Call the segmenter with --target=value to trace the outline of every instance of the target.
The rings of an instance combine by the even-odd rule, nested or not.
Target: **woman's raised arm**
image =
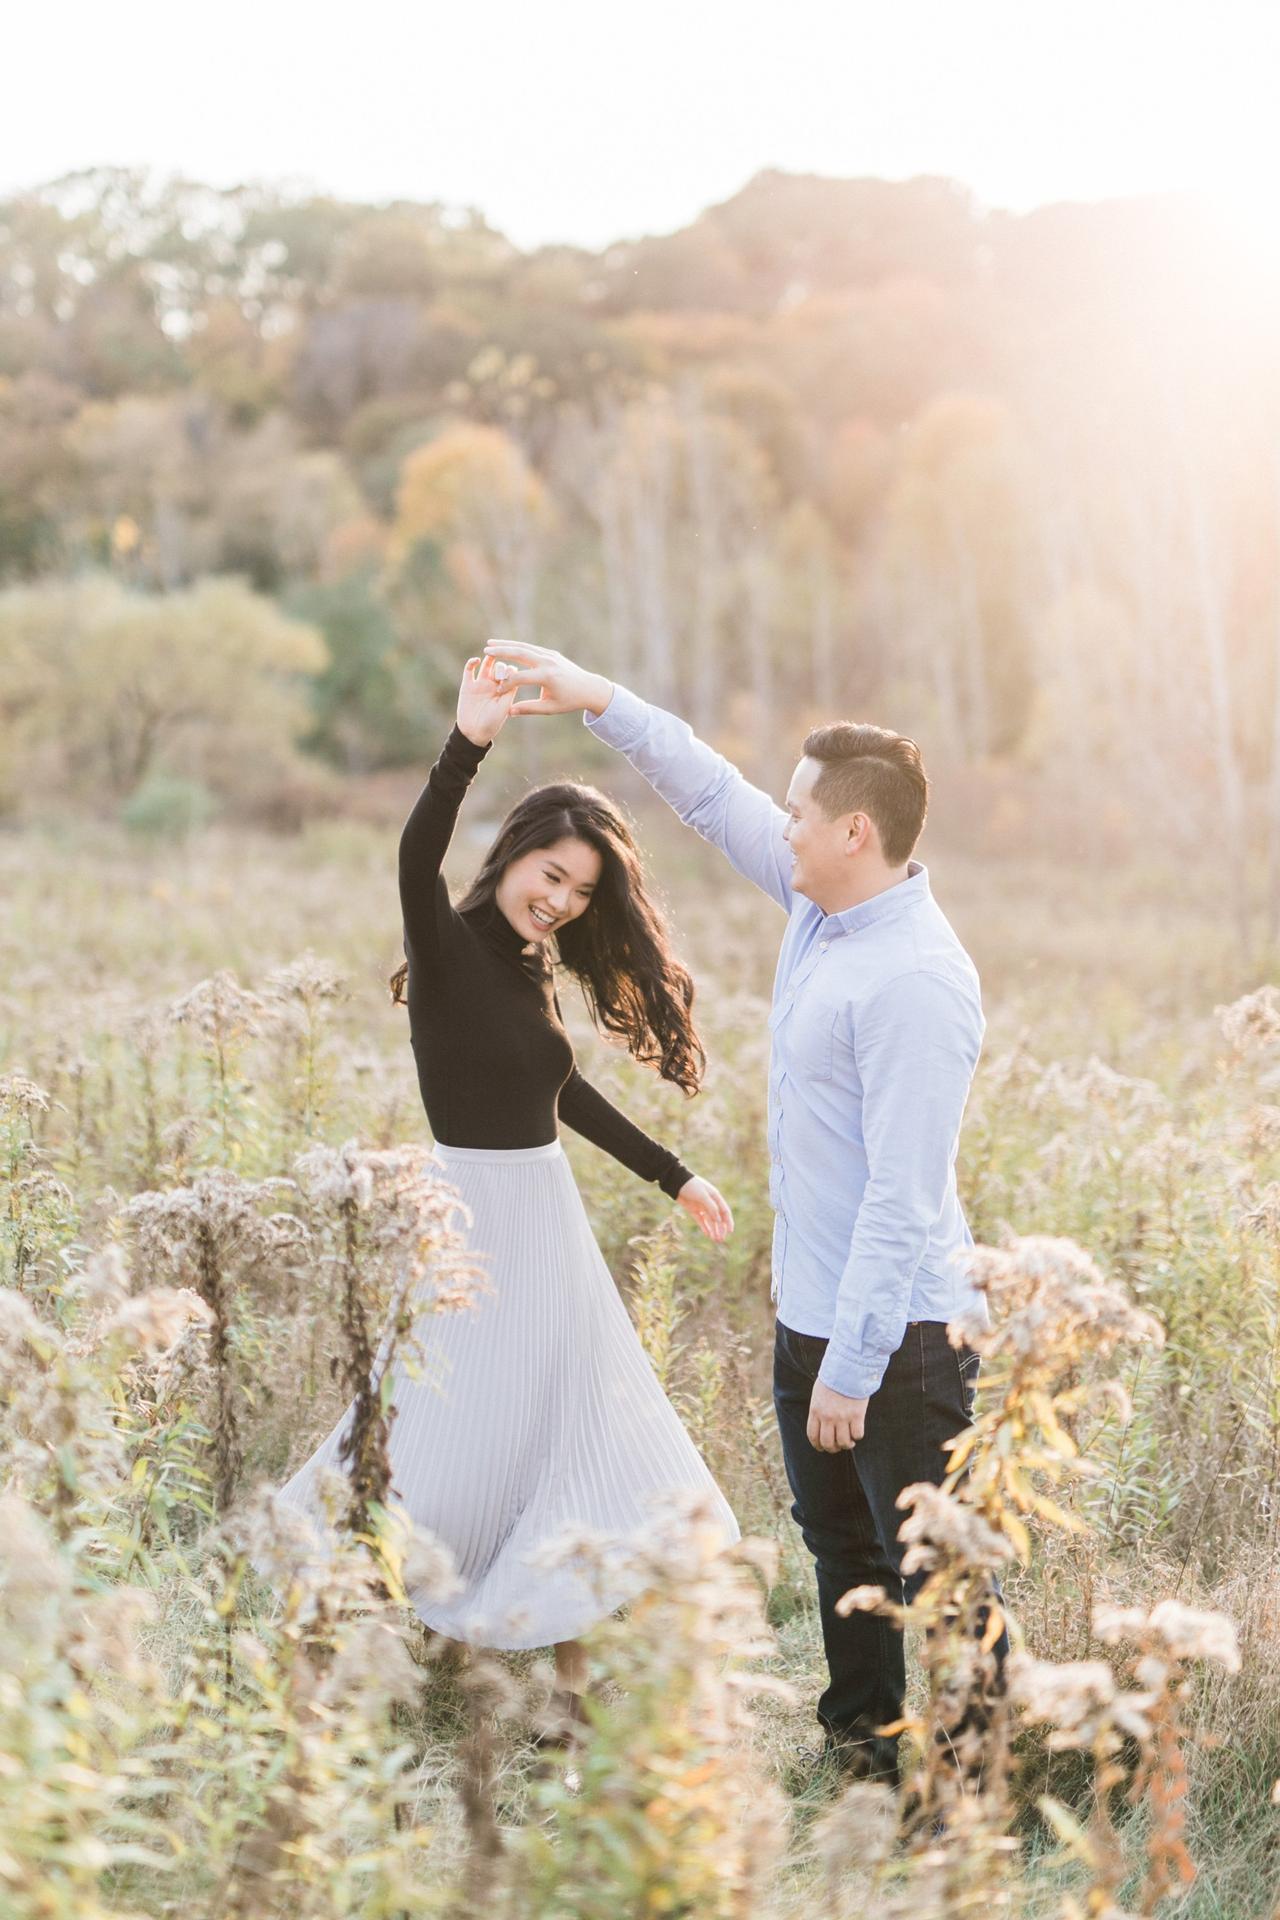
[[[789,913],[793,905],[792,862],[785,836],[788,814],[763,791],[748,782],[736,767],[695,735],[684,721],[547,648],[491,639],[486,650],[488,657],[511,659],[517,666],[512,685],[540,689],[537,699],[518,699],[512,710],[517,716],[557,714],[581,710],[592,733],[623,753],[686,824],[724,852],[736,869]]]
[[[442,917],[452,911],[441,869],[463,797],[486,753],[508,716],[515,689],[502,690],[502,678],[493,661],[473,657],[466,663],[459,695],[456,722],[402,831],[399,849],[399,882],[407,948],[424,960],[435,948]]]

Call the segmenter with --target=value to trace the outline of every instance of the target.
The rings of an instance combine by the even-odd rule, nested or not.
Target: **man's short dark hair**
[[[918,745],[910,738],[871,724],[839,722],[811,730],[804,742],[803,754],[823,764],[813,790],[813,798],[830,820],[855,812],[865,812],[876,826],[885,860],[894,867],[907,862],[922,832],[927,812],[929,785]]]

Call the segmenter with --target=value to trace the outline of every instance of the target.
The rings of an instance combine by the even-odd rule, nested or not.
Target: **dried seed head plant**
[[[0,1077],[0,1111],[7,1116],[21,1116],[29,1122],[34,1114],[48,1112],[51,1104],[49,1095],[32,1081],[19,1073]]]
[[[211,1310],[189,1289],[158,1289],[130,1295],[122,1253],[111,1246],[70,1277],[61,1298],[58,1320],[40,1316],[16,1289],[0,1289],[0,1449],[9,1486],[37,1503],[67,1539],[98,1524],[112,1529],[113,1549],[97,1548],[102,1572],[123,1552],[122,1575],[135,1559],[144,1560],[147,1527],[162,1520],[162,1508],[182,1498],[181,1487],[166,1484],[175,1473],[194,1466],[187,1434],[188,1414],[180,1394],[203,1369],[206,1330],[213,1324]]]
[[[315,1527],[269,1493],[249,1500],[227,1523],[205,1577],[204,1631],[196,1635],[187,1658],[184,1697],[189,1703],[190,1744],[212,1758],[220,1744],[218,1788],[201,1815],[222,1868],[213,1890],[218,1912],[246,1917],[277,1909],[285,1899],[294,1911],[328,1920],[359,1911],[384,1917],[421,1910],[420,1861],[432,1835],[417,1819],[404,1817],[407,1748],[388,1712],[416,1698],[422,1678],[407,1646],[405,1622],[365,1551],[334,1531],[320,1541]],[[224,1638],[224,1625],[238,1610],[244,1568],[251,1562],[269,1569],[282,1605],[272,1617]]]
[[[1159,1317],[1165,1348],[1139,1337],[1090,1348],[1090,1329],[1110,1326],[1087,1272],[1057,1298],[1025,1271],[991,1293],[1006,1346],[987,1353],[968,1481],[912,1497],[906,1548],[938,1599],[938,1626],[924,1637],[916,1774],[937,1767],[940,1828],[858,1784],[815,1821],[825,1778],[796,1793],[784,1835],[774,1778],[794,1779],[810,1749],[821,1654],[764,1380],[770,1226],[759,1148],[768,971],[744,911],[726,956],[724,901],[690,899],[691,926],[702,929],[718,1060],[679,1137],[735,1192],[736,1243],[722,1254],[684,1240],[650,1300],[674,1395],[743,1520],[775,1535],[789,1557],[769,1603],[780,1637],[761,1661],[740,1658],[760,1628],[718,1627],[721,1652],[685,1617],[692,1590],[706,1584],[681,1551],[652,1600],[600,1630],[590,1726],[571,1793],[563,1770],[535,1780],[523,1659],[475,1660],[462,1680],[408,1634],[387,1568],[423,1593],[455,1579],[447,1551],[410,1536],[392,1505],[380,1512],[377,1408],[354,1474],[334,1474],[330,1526],[295,1539],[288,1509],[235,1501],[227,1518],[246,1525],[279,1601],[246,1579],[250,1541],[213,1525],[214,1315],[192,1242],[163,1257],[140,1239],[118,1193],[291,1171],[300,1145],[340,1160],[254,1204],[277,1217],[264,1260],[232,1250],[223,1279],[226,1366],[246,1469],[278,1481],[288,1447],[326,1429],[377,1349],[430,1224],[346,1135],[383,1147],[421,1126],[410,1062],[362,998],[338,999],[333,983],[386,906],[372,842],[334,836],[332,884],[296,889],[296,847],[210,845],[211,887],[153,927],[88,910],[103,886],[102,846],[60,845],[59,878],[0,835],[18,914],[0,916],[0,1907],[15,1914],[368,1915],[375,1920],[483,1905],[495,1920],[612,1920],[630,1912],[790,1920],[817,1909],[835,1920],[1008,1912],[1120,1918],[1122,1909],[1260,1919],[1274,1909],[1276,1809],[1267,1804],[1280,1764],[1280,996],[1236,996],[1238,952],[1211,979],[1187,952],[1150,1000],[1121,975],[1123,935],[1080,976],[1108,987],[1066,1022],[1034,997],[994,997],[959,1176],[979,1237],[999,1242],[1004,1226],[1075,1240],[1131,1307]],[[983,1747],[984,1792],[926,1730],[953,1724],[985,1683],[976,1622],[994,1563],[1025,1641]],[[629,1239],[661,1216],[602,1160],[567,1142],[629,1300]],[[311,910],[286,952],[334,937],[334,964],[275,966],[286,892]],[[205,985],[179,1022],[173,980],[200,980],[219,944],[246,957],[239,986]],[[738,1666],[799,1683],[734,1727]],[[1156,1619],[1163,1594],[1240,1620],[1240,1673],[1225,1630]],[[390,1545],[376,1558],[349,1530],[355,1477]],[[433,1263],[433,1303],[463,1306],[467,1276]],[[360,1317],[348,1308],[344,1204],[353,1209]],[[658,1092],[635,1090],[635,1117],[656,1133],[670,1122]],[[174,878],[130,855],[142,902]],[[1004,1814],[1035,1843],[1014,1855]],[[992,1747],[1012,1739],[1007,1788]]]
[[[40,1505],[64,1539],[71,1536],[83,1510],[100,1518],[126,1471],[126,1450],[104,1397],[95,1367],[78,1362],[59,1326],[41,1316],[16,1289],[1,1288],[0,1297],[0,1445],[7,1485]]]
[[[964,1484],[963,1498],[1008,1539],[1021,1560],[1030,1558],[1030,1539],[1024,1516],[1034,1515],[1068,1531],[1082,1531],[1084,1522],[1048,1495],[1044,1487],[1095,1474],[1070,1429],[1079,1412],[1105,1395],[1115,1399],[1117,1384],[1076,1377],[1081,1368],[1109,1358],[1121,1345],[1160,1348],[1164,1333],[1155,1317],[1132,1304],[1119,1288],[1106,1282],[1094,1261],[1071,1241],[1043,1236],[1013,1238],[1005,1248],[975,1248],[969,1268],[976,1288],[986,1296],[992,1324],[982,1324],[976,1316],[951,1327],[952,1342],[971,1345],[983,1358],[983,1396],[977,1418],[950,1455],[948,1489]]]
[[[140,1254],[149,1267],[193,1279],[197,1293],[211,1311],[210,1354],[215,1383],[214,1453],[215,1504],[224,1513],[234,1497],[242,1462],[239,1397],[234,1357],[235,1289],[248,1275],[257,1283],[276,1257],[295,1243],[297,1223],[291,1214],[264,1215],[264,1205],[289,1187],[279,1180],[252,1182],[221,1170],[200,1175],[190,1186],[137,1195],[126,1205],[125,1218],[134,1228]]]
[[[231,970],[221,970],[198,984],[168,1006],[170,1021],[193,1030],[199,1040],[209,1082],[208,1095],[217,1132],[218,1149],[224,1163],[236,1159],[249,1124],[244,1087],[235,1075],[245,1044],[280,1019],[280,1011],[240,984]]]
[[[1132,1645],[1136,1650],[1125,1663],[1135,1686],[1123,1687],[1106,1661],[1093,1660],[1057,1665],[1018,1654],[1011,1663],[1011,1689],[1026,1724],[1046,1723],[1053,1751],[1080,1750],[1092,1756],[1094,1793],[1087,1825],[1051,1795],[1040,1798],[1041,1810],[1068,1853],[1085,1866],[1090,1884],[1085,1902],[1070,1898],[1063,1913],[1081,1918],[1117,1908],[1119,1890],[1131,1873],[1115,1818],[1116,1799],[1124,1784],[1129,1805],[1145,1800],[1150,1817],[1145,1830],[1145,1870],[1136,1913],[1153,1915],[1164,1900],[1189,1886],[1197,1874],[1185,1841],[1188,1782],[1186,1712],[1193,1663],[1209,1662],[1230,1675],[1241,1665],[1234,1626],[1225,1616],[1165,1600],[1150,1609],[1099,1606],[1092,1622],[1097,1641],[1106,1646]],[[1139,1760],[1131,1775],[1123,1759],[1125,1741],[1135,1746]]]
[[[590,1638],[589,1648],[614,1685],[590,1697],[587,1741],[575,1758],[572,1792],[556,1776],[539,1793],[547,1823],[526,1827],[514,1852],[511,1874],[512,1916],[556,1914],[591,1920],[604,1913],[682,1913],[731,1920],[763,1910],[785,1837],[784,1807],[753,1746],[751,1699],[767,1693],[789,1698],[791,1689],[758,1666],[774,1652],[762,1602],[777,1559],[770,1543],[746,1540],[725,1554],[712,1515],[694,1498],[672,1501],[634,1540],[568,1536],[548,1546],[545,1557],[593,1574],[613,1593],[622,1585],[634,1594],[625,1618],[609,1617]]]
[[[153,1007],[134,1010],[124,1023],[124,1029],[137,1070],[139,1135],[132,1145],[130,1172],[136,1185],[144,1189],[155,1188],[161,1181],[163,1126],[159,1077],[169,1022],[161,1011]]]
[[[1115,1382],[1074,1381],[1080,1369],[1130,1343],[1159,1344],[1159,1328],[1070,1243],[1036,1238],[974,1253],[974,1273],[992,1308],[992,1325],[956,1324],[951,1337],[975,1344],[992,1365],[987,1402],[953,1448],[946,1483],[905,1489],[904,1570],[927,1576],[912,1609],[891,1607],[880,1589],[857,1589],[840,1603],[922,1623],[928,1707],[916,1723],[923,1763],[910,1785],[913,1843],[923,1874],[911,1884],[929,1912],[955,1912],[954,1898],[983,1884],[968,1877],[980,1858],[992,1893],[1008,1883],[1010,1707],[1021,1727],[1047,1726],[1050,1751],[1087,1751],[1094,1767],[1095,1804],[1087,1827],[1054,1796],[1041,1795],[1041,1812],[1090,1879],[1084,1903],[1069,1895],[1062,1912],[1080,1919],[1113,1911],[1130,1868],[1114,1816],[1113,1797],[1128,1778],[1128,1802],[1147,1806],[1146,1871],[1139,1912],[1146,1915],[1195,1875],[1184,1837],[1189,1662],[1210,1661],[1229,1674],[1240,1667],[1235,1629],[1225,1617],[1167,1600],[1152,1608],[1098,1608],[1093,1632],[1104,1646],[1129,1639],[1139,1647],[1129,1666],[1137,1687],[1124,1689],[1103,1659],[1056,1663],[1016,1650],[1008,1661],[1007,1689],[994,1686],[989,1655],[999,1623],[988,1580],[1015,1552],[1026,1558],[1031,1542],[1028,1519],[1079,1532],[1086,1523],[1042,1490],[1089,1470],[1065,1422]],[[836,1815],[823,1832],[829,1860],[840,1849],[843,1826]],[[1131,1780],[1121,1758],[1125,1739],[1135,1743],[1140,1761]]]
[[[244,1038],[261,1032],[273,1015],[262,998],[241,985],[232,971],[224,969],[205,979],[169,1005],[169,1019],[180,1025],[189,1025],[218,1052],[225,1066],[227,1050]]]
[[[1217,1006],[1214,1011],[1221,1032],[1238,1059],[1275,1062],[1280,1053],[1280,988],[1267,984],[1227,1004]]]
[[[953,1441],[945,1483],[904,1488],[898,1504],[908,1513],[899,1534],[906,1546],[902,1571],[926,1575],[909,1615],[889,1607],[900,1622],[909,1616],[923,1625],[928,1706],[916,1727],[922,1763],[911,1788],[920,1831],[954,1811],[958,1798],[981,1793],[986,1818],[997,1826],[1007,1813],[1009,1722],[994,1651],[1004,1622],[990,1579],[1010,1557],[1031,1560],[1030,1516],[1076,1533],[1086,1524],[1045,1489],[1089,1470],[1067,1423],[1102,1390],[1097,1382],[1076,1378],[1085,1364],[1108,1358],[1124,1342],[1160,1343],[1160,1326],[1109,1284],[1083,1250],[1066,1241],[1034,1236],[973,1252],[970,1272],[988,1304],[990,1320],[976,1314],[950,1327],[953,1344],[970,1346],[983,1357],[983,1391],[972,1426]],[[879,1609],[873,1596],[847,1597],[843,1604]]]
[[[28,1500],[13,1490],[0,1496],[0,1523],[6,1548],[0,1559],[0,1633],[6,1653],[0,1675],[0,1819],[4,1823],[0,1865],[4,1911],[16,1920],[36,1920],[47,1914],[110,1914],[122,1910],[104,1889],[112,1878],[164,1863],[165,1839],[156,1826],[145,1832],[137,1809],[147,1806],[156,1768],[144,1746],[163,1696],[162,1677],[145,1650],[144,1637],[158,1609],[156,1594],[138,1588],[104,1585],[101,1571]]]
[[[49,1156],[37,1138],[37,1121],[50,1114],[55,1104],[50,1093],[22,1074],[0,1076],[0,1168],[4,1182],[4,1198],[0,1216],[0,1283],[7,1279],[28,1289],[53,1286],[53,1275],[42,1276],[42,1263],[66,1237],[76,1214],[70,1188],[54,1173]]]
[[[426,1149],[408,1146],[384,1151],[368,1150],[351,1140],[340,1148],[314,1148],[298,1160],[296,1170],[302,1192],[329,1224],[321,1258],[336,1271],[339,1289],[339,1322],[343,1344],[342,1381],[353,1410],[341,1455],[351,1490],[346,1525],[386,1559],[389,1548],[382,1518],[389,1501],[391,1465],[388,1447],[395,1404],[387,1398],[396,1365],[412,1367],[423,1359],[414,1334],[435,1313],[467,1310],[485,1284],[483,1268],[468,1251],[461,1227],[466,1215],[455,1193],[439,1178],[440,1164]],[[386,1569],[393,1591],[403,1592],[402,1572],[389,1560]],[[383,1329],[375,1345],[374,1327]]]
[[[282,1144],[292,1138],[314,1139],[325,1121],[329,1077],[323,1043],[326,1015],[348,996],[348,981],[331,963],[309,951],[296,960],[269,973],[261,984],[265,1001],[282,1012],[281,1032],[287,1052],[278,1081],[286,1091],[283,1115]]]
[[[263,994],[267,998],[301,1010],[306,1016],[314,1016],[325,1003],[340,1001],[347,996],[349,989],[347,979],[332,963],[308,950],[296,960],[269,973],[263,981]]]

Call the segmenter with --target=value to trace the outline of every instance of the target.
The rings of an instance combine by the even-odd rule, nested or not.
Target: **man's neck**
[[[828,917],[860,905],[884,893],[909,878],[908,864],[897,867],[885,867],[852,876],[836,897],[814,901]]]

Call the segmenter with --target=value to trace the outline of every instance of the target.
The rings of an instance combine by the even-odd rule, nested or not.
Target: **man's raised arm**
[[[548,649],[491,640],[485,651],[517,665],[515,684],[541,689],[538,699],[517,699],[511,710],[514,715],[583,712],[585,722],[595,735],[624,754],[686,824],[724,852],[736,869],[788,912],[792,906],[791,856],[783,837],[787,813],[675,716]]]

